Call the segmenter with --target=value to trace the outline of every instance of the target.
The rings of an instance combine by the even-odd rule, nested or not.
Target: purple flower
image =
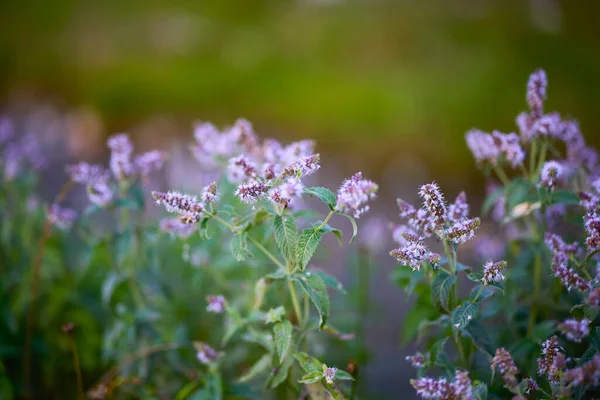
[[[300,180],[295,178],[290,178],[285,182],[281,185],[275,188],[269,190],[268,196],[270,200],[274,203],[279,205],[284,208],[288,207],[294,200],[300,199],[302,195],[304,190],[304,186]]]
[[[600,307],[600,287],[597,287],[592,290],[589,295],[585,302],[586,304],[598,307]]]
[[[549,249],[553,252],[553,262],[560,264],[567,264],[569,259],[571,255],[575,255],[578,249],[578,243],[574,242],[570,244],[566,244],[559,236],[553,233],[547,232],[545,235],[545,243]]]
[[[285,168],[283,170],[280,175],[281,178],[285,179],[285,178],[301,176],[307,176],[312,174],[316,172],[320,167],[319,163],[320,161],[320,154],[314,154],[309,156],[303,157],[299,159]]]
[[[560,279],[561,283],[569,290],[573,287],[577,287],[580,291],[585,292],[591,290],[591,286],[589,282],[585,280],[571,268],[567,267],[566,264],[553,263],[552,268],[555,276]]]
[[[197,357],[200,362],[204,364],[207,364],[218,359],[218,354],[215,350],[208,345],[204,343],[194,343],[197,351]]]
[[[77,214],[74,210],[66,208],[62,208],[56,204],[52,204],[48,209],[47,217],[49,222],[53,225],[60,229],[65,231],[69,230],[72,226],[77,217]]]
[[[496,144],[492,135],[486,133],[477,129],[473,129],[466,133],[465,137],[467,144],[475,159],[478,165],[480,165],[487,161],[493,164],[496,164],[499,158],[501,153],[499,148]]]
[[[507,386],[513,388],[517,386],[518,382],[516,376],[519,372],[509,352],[504,348],[497,349],[494,357],[492,360],[491,367],[498,370],[501,374]]]
[[[226,301],[223,295],[208,295],[207,298],[208,305],[206,309],[208,311],[214,313],[223,313],[225,309]]]
[[[88,197],[91,202],[99,206],[104,207],[111,203],[113,196],[113,192],[105,181],[97,181],[96,183],[92,183],[87,186],[87,191]]]
[[[183,239],[187,239],[197,230],[197,226],[194,224],[190,224],[184,223],[178,218],[166,218],[160,220],[159,225],[160,230],[164,232]]]
[[[432,218],[437,228],[442,228],[446,222],[446,203],[438,185],[434,182],[431,183],[421,186],[419,194],[423,201],[424,207]]]
[[[547,161],[543,166],[541,171],[541,175],[540,186],[549,188],[550,190],[554,189],[557,183],[562,176],[563,172],[563,167],[558,163],[554,161]]]
[[[322,375],[324,379],[325,377],[326,382],[331,385],[334,381],[337,368],[333,367],[328,367],[325,365],[323,365],[323,373]]]
[[[454,380],[450,385],[451,391],[454,398],[464,400],[475,400],[473,392],[472,384],[467,371],[458,371],[455,376]]]
[[[423,354],[419,352],[413,355],[409,356],[405,358],[413,367],[417,368],[421,368],[425,367],[425,358]]]
[[[337,202],[335,208],[336,211],[346,214],[350,214],[357,218],[358,218],[365,212],[369,210],[369,206],[365,204],[370,200],[375,198],[378,189],[378,185],[371,181],[362,178],[362,173],[358,172],[350,178],[345,180],[338,190],[337,197]]]
[[[424,399],[447,399],[451,390],[450,386],[445,378],[437,379],[426,377],[416,379],[412,379],[410,382],[412,386],[416,389],[417,395]]]
[[[193,223],[197,222],[202,218],[204,210],[204,206],[199,202],[196,197],[172,191],[166,193],[154,191],[153,190],[152,195],[155,199],[157,205],[163,205],[168,212],[172,212],[180,214],[182,216],[181,221],[185,223]]]
[[[542,116],[534,122],[532,129],[534,135],[536,136],[553,138],[560,139],[563,133],[563,124],[560,115],[557,113],[551,113]]]
[[[469,214],[469,205],[467,201],[467,197],[466,193],[462,190],[456,198],[453,204],[449,205],[448,210],[448,218],[450,222],[456,222],[467,218]]]
[[[586,243],[589,250],[595,250],[600,248],[600,216],[595,213],[589,213],[584,216],[584,225],[588,236],[586,240]]]
[[[154,150],[142,154],[135,157],[134,164],[137,170],[141,176],[148,176],[151,172],[156,171],[161,169],[164,163],[166,156],[164,152],[158,150]]]
[[[526,90],[526,99],[531,111],[532,116],[537,119],[543,115],[543,103],[546,98],[547,82],[547,77],[545,71],[540,68],[530,75]]]
[[[406,233],[402,235],[408,243],[405,247],[395,249],[390,252],[390,255],[396,259],[398,263],[409,266],[414,270],[419,270],[422,262],[427,260],[429,258],[430,252],[426,245],[417,237]]]
[[[484,285],[488,285],[492,282],[499,282],[505,280],[505,276],[502,273],[504,269],[508,266],[506,261],[500,261],[496,262],[488,261],[483,268],[483,275],[482,282]]]
[[[495,130],[492,135],[495,144],[497,148],[509,163],[513,169],[523,164],[525,157],[525,152],[522,150],[519,137],[514,133],[504,134]]]
[[[520,135],[523,142],[529,142],[533,139],[535,132],[533,129],[535,123],[535,119],[531,117],[531,115],[525,112],[521,112],[516,118],[515,122],[519,130]]]
[[[122,180],[134,174],[134,166],[131,161],[131,156],[133,152],[133,145],[128,135],[123,133],[111,136],[108,140],[106,145],[111,149],[110,162],[110,168],[114,176],[118,180]]]
[[[412,218],[416,214],[416,210],[415,207],[410,204],[402,199],[398,198],[397,200],[397,204],[400,212],[400,218]]]
[[[216,182],[212,182],[203,188],[202,195],[202,201],[207,204],[213,203],[217,201],[219,197],[219,194],[217,190],[217,184]]]
[[[66,166],[66,172],[69,177],[73,182],[83,184],[92,184],[100,181],[107,182],[110,178],[109,173],[100,165],[91,165],[85,162],[81,162],[77,164]]]
[[[561,331],[567,338],[569,340],[573,342],[580,343],[582,339],[588,336],[590,332],[589,328],[590,320],[584,318],[580,321],[571,318],[566,320],[558,326]]]
[[[571,384],[575,386],[581,385],[592,386],[598,386],[600,383],[600,355],[596,354],[592,359],[584,364],[580,367],[564,371],[564,379],[567,385]]]
[[[479,228],[481,222],[479,218],[473,218],[471,219],[467,219],[457,222],[450,227],[446,231],[446,236],[455,243],[459,244],[464,243],[474,237],[474,233],[475,229]]]
[[[551,383],[557,382],[559,369],[557,363],[555,363],[556,359],[561,355],[557,336],[552,336],[551,338],[545,341],[542,345],[542,357],[537,359],[538,365],[538,375],[546,375]]]
[[[265,184],[261,182],[251,182],[239,185],[234,194],[243,202],[249,204],[254,204],[267,192],[268,188]]]
[[[537,391],[539,390],[539,386],[536,381],[531,378],[527,378],[526,381],[527,386],[525,392],[525,394],[529,394],[532,391]]]
[[[228,164],[227,171],[228,180],[233,183],[240,183],[245,181],[249,179],[253,179],[257,177],[257,168],[255,164],[249,159],[243,155],[238,156],[230,159]]]

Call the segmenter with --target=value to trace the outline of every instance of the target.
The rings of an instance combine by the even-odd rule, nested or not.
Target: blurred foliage
[[[524,105],[523,88],[528,72],[543,66],[552,81],[549,105],[581,117],[584,133],[600,123],[593,101],[599,89],[600,54],[596,50],[600,42],[596,18],[600,5],[592,1],[574,2],[553,0],[453,2],[361,1],[175,1],[27,1],[4,0],[0,8],[0,95],[6,105],[22,96],[57,100],[70,106],[92,106],[107,121],[107,132],[120,131],[153,114],[171,115],[187,124],[194,118],[225,122],[242,115],[255,122],[258,131],[270,131],[279,136],[305,136],[317,138],[323,149],[334,148],[376,160],[372,168],[381,169],[403,149],[410,149],[420,158],[428,157],[428,168],[463,173],[470,167],[462,135],[468,128],[515,130],[513,121],[503,116],[516,114]]]

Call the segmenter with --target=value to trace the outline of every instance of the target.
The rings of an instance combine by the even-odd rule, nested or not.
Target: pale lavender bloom
[[[134,164],[138,172],[143,176],[148,176],[151,172],[156,171],[161,169],[164,163],[166,156],[164,152],[158,150],[154,150],[142,154],[137,156],[134,161]]]
[[[526,99],[531,111],[531,113],[536,119],[542,116],[543,112],[543,103],[546,98],[547,83],[547,77],[545,71],[540,68],[530,75],[526,91]]]
[[[457,371],[454,381],[450,385],[451,391],[454,398],[464,400],[476,400],[473,394],[473,390],[472,386],[471,381],[466,371]]]
[[[473,129],[466,133],[465,137],[467,144],[479,166],[486,161],[496,164],[501,153],[499,148],[496,144],[492,135],[486,133],[477,129]]]
[[[362,178],[362,173],[358,172],[350,178],[344,181],[338,190],[337,197],[337,203],[335,207],[336,211],[346,214],[350,214],[357,218],[358,218],[365,212],[369,210],[369,206],[365,204],[371,199],[374,199],[379,186],[372,181]]]
[[[572,287],[577,287],[580,291],[585,292],[591,290],[591,286],[589,282],[585,280],[571,268],[564,264],[553,262],[552,269],[555,275],[569,291]]]
[[[197,123],[194,128],[194,133],[195,143],[191,147],[192,152],[196,159],[202,164],[209,167],[214,165],[214,157],[229,157],[237,151],[237,147],[234,142],[233,138],[225,134],[221,134],[217,128],[211,123]]]
[[[598,307],[600,307],[600,287],[597,287],[592,290],[586,300],[586,304]]]
[[[100,165],[91,165],[85,162],[81,162],[77,164],[66,166],[66,172],[69,177],[73,182],[83,184],[92,184],[100,181],[107,182],[110,178],[109,173]]]
[[[245,181],[249,179],[253,179],[257,177],[257,167],[249,158],[244,155],[240,155],[230,159],[227,169],[227,176],[229,181],[233,183],[240,183]]]
[[[87,185],[87,191],[88,197],[91,202],[99,206],[104,207],[108,205],[112,201],[113,197],[113,192],[105,181],[100,181]]]
[[[415,354],[410,356],[405,357],[406,361],[408,361],[413,367],[417,368],[421,368],[425,367],[425,358],[423,354],[419,352]]]
[[[397,200],[397,204],[400,212],[400,218],[411,218],[415,215],[416,211],[415,207],[410,204],[402,199],[398,198]]]
[[[403,235],[407,242],[406,246],[392,250],[389,254],[396,259],[398,263],[409,266],[414,270],[419,270],[422,262],[428,260],[430,252],[426,245],[418,238],[405,233]]]
[[[420,207],[416,212],[414,216],[408,220],[408,225],[417,231],[422,232],[423,236],[427,238],[432,236],[435,232],[437,227],[435,222],[433,216],[424,209]]]
[[[554,189],[557,183],[561,178],[563,173],[562,165],[554,161],[549,161],[543,164],[541,172],[540,179],[540,186],[549,188],[550,190]]]
[[[261,168],[261,174],[262,178],[268,181],[273,179],[277,177],[279,170],[278,165],[269,163],[265,163]]]
[[[14,134],[14,126],[10,119],[6,117],[0,117],[0,145],[6,142],[12,138]]]
[[[446,214],[447,212],[444,198],[438,185],[434,182],[420,186],[419,195],[423,201],[424,207],[432,218],[435,223],[436,228],[443,228],[446,222]]]
[[[66,208],[62,208],[56,204],[52,204],[48,209],[47,217],[49,222],[53,225],[62,230],[69,230],[72,226],[77,217],[77,214],[74,210]]]
[[[447,229],[445,233],[448,238],[457,244],[465,243],[466,241],[471,240],[474,236],[474,231],[479,227],[481,222],[479,218],[473,218],[471,219],[466,219],[455,223]]]
[[[586,243],[589,250],[595,250],[600,248],[600,216],[595,213],[589,213],[584,216],[584,225],[588,236],[586,240]]]
[[[492,282],[499,282],[505,280],[505,276],[502,273],[504,269],[508,266],[506,261],[502,261],[496,262],[488,261],[483,268],[483,275],[482,282],[484,285],[488,285]]]
[[[204,206],[199,202],[196,197],[172,191],[166,193],[153,191],[152,195],[155,199],[157,205],[163,205],[168,212],[172,212],[180,214],[182,216],[181,221],[187,223],[193,223],[197,222],[202,218],[204,210]]]
[[[448,218],[450,222],[456,222],[464,219],[468,217],[469,213],[469,205],[467,201],[467,197],[466,193],[462,190],[456,198],[454,203],[449,205],[448,210]]]
[[[258,150],[259,144],[259,140],[256,134],[250,121],[243,118],[238,118],[234,123],[234,125],[229,129],[228,134],[232,136],[237,144],[243,148],[247,153],[252,153]]]
[[[234,194],[236,196],[243,202],[249,204],[254,204],[267,192],[268,188],[264,183],[260,182],[250,182],[243,184],[239,185]]]
[[[600,383],[600,355],[596,354],[592,359],[584,364],[580,367],[568,370],[565,371],[563,376],[567,385],[575,385],[598,386]]]
[[[320,161],[320,154],[314,154],[306,157],[302,157],[295,162],[284,168],[280,175],[281,178],[285,178],[299,176],[307,176],[312,174],[316,172],[320,167],[319,163]]]
[[[551,338],[545,341],[542,345],[542,357],[537,359],[538,367],[538,375],[546,375],[551,383],[556,383],[558,378],[558,373],[559,371],[557,363],[555,362],[557,358],[561,355],[560,351],[561,349],[558,343],[558,339],[556,336],[552,336]]]
[[[194,224],[190,224],[184,223],[178,218],[165,218],[160,220],[159,225],[160,230],[171,235],[183,239],[187,239],[197,230],[197,226]]]
[[[131,156],[133,152],[133,145],[128,135],[123,133],[121,134],[117,134],[110,137],[107,142],[107,146],[111,149],[110,161],[109,163],[111,171],[116,179],[121,180],[133,175],[134,171],[134,166],[131,161]]]
[[[498,149],[504,157],[510,164],[513,169],[523,164],[525,157],[525,153],[521,147],[519,137],[514,133],[504,134],[495,130],[492,134],[493,139]]]
[[[535,121],[528,113],[522,111],[516,118],[516,124],[519,130],[520,135],[522,141],[526,143],[531,141],[534,137],[535,132],[533,128]]]
[[[546,114],[536,120],[532,128],[533,131],[536,136],[553,138],[558,139],[563,135],[563,131],[564,127],[560,115],[557,113],[549,113],[551,114]]]
[[[388,244],[386,228],[386,222],[385,218],[378,216],[369,217],[361,229],[363,234],[359,237],[366,248],[374,254],[382,250]]]
[[[291,203],[295,200],[301,198],[304,190],[304,186],[300,180],[295,178],[290,178],[285,182],[278,187],[279,192],[281,197],[286,200],[287,204]]]
[[[584,318],[580,321],[571,318],[566,320],[557,327],[561,330],[568,340],[573,342],[580,343],[582,339],[588,336],[590,332],[589,325],[591,320]]]
[[[562,120],[562,139],[565,143],[567,147],[567,153],[575,153],[584,148],[585,146],[585,140],[580,130],[579,123],[575,120]]]
[[[539,386],[536,381],[531,378],[527,378],[526,380],[527,386],[525,392],[525,394],[530,394],[531,391],[537,391],[539,390]]]
[[[570,244],[566,244],[559,236],[553,233],[547,232],[545,235],[545,243],[552,252],[553,254],[553,262],[559,264],[567,264],[569,259],[571,255],[575,255],[578,249],[578,243],[575,242]]]
[[[410,381],[411,385],[416,389],[417,395],[424,399],[446,399],[449,395],[451,390],[450,386],[445,378],[435,379],[427,377],[416,379],[411,379]]]
[[[592,178],[590,178],[589,182],[592,189],[596,194],[600,194],[600,176],[596,176]]]
[[[335,374],[337,370],[337,368],[333,367],[328,367],[325,365],[323,365],[323,373],[322,375],[325,379],[328,384],[333,384],[333,382],[335,378]]]
[[[506,245],[505,244],[504,239],[496,235],[478,234],[476,241],[471,245],[480,260],[495,259],[502,257],[504,254]]]
[[[44,155],[38,138],[31,134],[27,134],[20,140],[19,144],[24,161],[28,163],[36,170],[43,168],[47,165],[47,161]]]
[[[518,382],[516,376],[519,372],[509,352],[504,348],[498,348],[496,352],[491,364],[492,369],[497,369],[503,377],[504,380],[507,386],[513,388],[517,386]]]
[[[282,157],[283,151],[283,147],[280,142],[274,139],[265,139],[262,144],[262,151],[263,157],[267,164],[274,165],[280,163]]]
[[[207,364],[214,361],[218,358],[218,353],[212,348],[208,345],[204,343],[198,343],[196,346],[197,353],[197,357],[200,362],[204,364]]]
[[[217,201],[219,197],[219,194],[217,190],[217,186],[216,182],[213,182],[203,188],[202,195],[201,197],[203,202],[207,204],[213,203]]]
[[[206,309],[208,311],[214,313],[222,313],[225,311],[226,301],[223,295],[208,295],[207,298],[208,305]]]
[[[564,217],[567,213],[567,208],[565,204],[556,203],[551,205],[546,208],[545,217],[548,223],[550,229],[557,227],[563,221]]]
[[[32,135],[26,135],[19,140],[11,142],[7,144],[0,159],[0,163],[3,165],[4,179],[8,181],[14,179],[27,165],[36,170],[38,170],[46,166],[46,160],[42,153],[38,140]]]
[[[294,142],[286,146],[282,150],[280,154],[280,161],[284,166],[288,166],[298,161],[302,160],[306,161],[309,157],[314,156],[314,152],[315,142],[312,140],[304,140],[300,141]],[[310,169],[318,169],[318,166],[314,167],[313,165]]]

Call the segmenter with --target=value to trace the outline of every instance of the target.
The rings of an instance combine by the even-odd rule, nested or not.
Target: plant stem
[[[536,155],[537,149],[537,141],[535,138],[532,142],[531,147],[529,163],[530,175],[534,180],[534,174],[535,162],[537,154]]]
[[[31,305],[26,320],[26,331],[24,351],[23,372],[23,382],[24,398],[30,398],[30,390],[32,347],[33,334],[35,326],[36,308],[37,292],[40,276],[41,264],[45,255],[45,245],[51,233],[51,222],[47,217],[42,230],[38,246],[38,251],[33,262],[33,276],[30,289],[31,299]],[[54,200],[54,204],[58,205],[63,201],[71,187],[73,183],[70,179],[62,187]]]
[[[468,367],[467,362],[467,360],[463,344],[462,343],[462,336],[460,332],[455,336],[455,342],[456,342],[461,361],[463,365],[463,369]]]
[[[496,174],[503,184],[504,186],[508,186],[510,183],[510,181],[504,170],[499,166],[498,165],[494,165],[493,168]]]
[[[481,294],[484,287],[484,286],[485,285],[481,284],[480,288],[472,302],[475,303],[476,303],[477,300]]]
[[[280,268],[284,271],[286,272],[290,272],[281,261],[278,260],[272,253],[256,240],[250,236],[248,236],[248,239],[260,250],[270,259]]]
[[[533,333],[535,327],[535,323],[537,315],[537,303],[539,295],[541,285],[542,267],[542,259],[540,254],[537,251],[534,262],[534,288],[532,308],[529,317],[527,336],[530,337]]]
[[[287,280],[290,293],[293,304],[293,305],[299,326],[303,326],[303,320],[302,313],[298,299],[297,292],[293,281],[289,280]]]
[[[333,216],[334,212],[332,211],[331,210],[325,219],[315,230],[316,231],[318,231],[324,227],[332,216]]]
[[[538,163],[535,172],[533,179],[536,179],[546,159],[547,151],[548,147],[548,143],[545,139],[542,144],[542,146]]]
[[[71,334],[68,334],[68,337],[72,353],[73,359],[74,368],[76,373],[77,382],[78,396],[79,400],[85,399],[85,393],[84,393],[82,377],[80,363],[77,349],[76,344]]]

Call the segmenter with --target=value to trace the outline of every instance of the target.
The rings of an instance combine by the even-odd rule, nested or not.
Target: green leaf
[[[283,279],[288,277],[288,274],[284,271],[280,269],[279,269],[274,272],[266,275],[265,275],[264,279],[267,281],[271,281],[276,280]]]
[[[302,231],[302,233],[299,238],[296,256],[297,256],[297,260],[302,270],[304,269],[312,257],[321,239],[323,234],[323,230],[316,231],[312,228],[309,228]]]
[[[291,345],[293,328],[291,323],[287,320],[276,323],[273,328],[274,334],[274,339],[276,351],[279,357],[280,364],[282,363],[286,357]]]
[[[411,308],[409,312],[405,315],[401,331],[401,340],[402,344],[406,344],[415,338],[418,332],[420,322],[424,319],[430,319],[439,317],[439,312],[430,302],[428,297],[426,297],[426,302],[418,302]]]
[[[301,352],[294,353],[294,357],[298,362],[301,368],[307,373],[318,371],[322,373],[322,367],[323,363],[317,359],[308,355],[307,353]]]
[[[287,378],[290,368],[293,364],[294,358],[289,355],[287,356],[282,364],[274,369],[271,377],[269,381],[269,388],[275,388],[285,381]]]
[[[321,380],[323,376],[323,373],[318,371],[313,371],[315,372],[310,372],[304,375],[299,381],[300,383],[309,384],[315,383]]]
[[[475,297],[477,297],[477,302],[480,302],[486,299],[494,294],[494,291],[487,286],[483,286],[483,289],[481,285],[476,285],[471,291],[469,297],[471,301],[475,301]],[[480,293],[478,298],[477,295],[479,292],[481,288],[481,293]]]
[[[190,382],[177,392],[175,399],[176,400],[185,400],[189,398],[191,393],[199,386],[200,382],[197,380]]]
[[[447,311],[449,311],[449,305],[450,297],[453,291],[454,286],[456,281],[456,275],[450,275],[444,272],[442,272],[436,276],[432,284],[431,292],[431,296],[434,303],[442,308]]]
[[[208,222],[211,218],[203,218],[199,225],[198,232],[200,236],[201,239],[208,240],[211,238],[208,232]]]
[[[471,321],[478,309],[478,305],[470,302],[465,302],[455,309],[452,314],[452,328],[455,334],[459,331],[463,331]]]
[[[392,280],[394,280],[399,287],[403,288],[407,296],[411,296],[415,289],[417,285],[425,275],[425,271],[423,270],[413,271],[410,267],[404,266],[397,266],[392,272]]]
[[[110,303],[112,296],[116,288],[121,282],[125,281],[125,277],[113,271],[111,271],[103,282],[101,292],[102,301],[106,305]]]
[[[292,279],[300,286],[312,301],[319,312],[320,318],[320,329],[326,324],[329,314],[330,302],[325,283],[323,281],[318,275],[307,272],[308,273],[292,275]]]
[[[233,254],[237,261],[241,261],[245,260],[245,256],[249,253],[247,249],[247,233],[243,233],[236,235],[232,238],[231,245],[231,249]]]
[[[455,373],[456,369],[456,368],[446,353],[442,351],[440,351],[437,355],[435,360],[434,361],[434,365],[439,367],[443,369],[443,370],[447,376],[451,376]]]
[[[545,340],[553,334],[556,330],[556,326],[555,322],[551,321],[543,321],[536,325],[532,333],[532,339],[535,341],[540,341]]]
[[[310,188],[305,188],[304,193],[314,196],[318,198],[328,205],[329,209],[333,211],[335,207],[337,200],[335,194],[326,188],[320,187],[312,187]]]
[[[239,382],[247,382],[262,374],[266,372],[270,369],[272,361],[272,355],[268,353],[260,358],[256,363],[251,366],[248,372],[238,379]]]
[[[483,204],[482,209],[482,214],[484,215],[488,214],[491,209],[500,199],[504,194],[505,187],[500,187],[488,196],[486,198]]]
[[[316,271],[312,270],[311,273],[314,274],[318,275],[323,281],[327,287],[331,288],[343,294],[347,293],[342,284],[333,276],[325,272],[320,270]]]
[[[295,259],[298,242],[297,226],[293,217],[289,215],[279,216],[281,215],[276,215],[274,219],[274,234],[276,243],[285,259],[292,261]]]
[[[347,218],[348,218],[352,225],[353,229],[353,234],[349,242],[350,244],[354,240],[358,233],[358,228],[355,220],[352,216],[345,214],[343,214],[339,213],[339,214],[344,216]]]
[[[473,386],[473,392],[477,400],[487,400],[488,396],[488,389],[486,384],[481,382],[477,383]]]
[[[478,350],[487,355],[492,356],[495,354],[495,347],[492,342],[483,325],[478,320],[474,319],[469,322],[466,328],[466,332],[471,339]]]
[[[444,347],[446,343],[449,339],[448,337],[445,337],[435,342],[431,347],[429,351],[431,361],[432,360],[436,360],[438,355],[444,351]]]
[[[560,203],[558,204],[573,205],[580,205],[580,200],[579,196],[575,193],[570,191],[564,190],[556,190],[551,193],[550,200],[551,204],[555,204]]]
[[[480,283],[483,277],[484,276],[480,273],[478,272],[475,272],[467,274],[467,278],[472,281],[475,282]]]
[[[327,224],[323,226],[319,229],[324,233],[331,232],[336,235],[339,245],[341,246],[343,245],[343,241],[342,232],[338,229],[334,228]],[[319,227],[322,223],[323,221],[318,220],[313,224],[313,228],[315,229]]]
[[[354,379],[350,374],[345,371],[338,369],[335,372],[334,378],[337,380],[354,380]]]
[[[253,312],[259,310],[263,303],[265,294],[268,287],[267,280],[264,278],[259,278],[255,284],[254,289],[254,304],[252,308]]]

